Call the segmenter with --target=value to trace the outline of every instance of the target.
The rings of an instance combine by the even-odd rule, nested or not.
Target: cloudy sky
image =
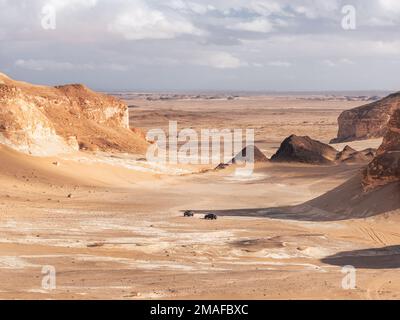
[[[223,90],[287,91],[297,90],[400,90],[400,0],[159,0],[0,0],[0,70],[15,78],[37,83],[54,84],[73,82],[83,82],[95,89],[104,90]],[[349,5],[356,9],[356,30],[346,30],[342,25],[343,7]]]

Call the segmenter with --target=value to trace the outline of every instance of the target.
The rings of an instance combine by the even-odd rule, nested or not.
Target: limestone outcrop
[[[20,152],[35,155],[51,155],[80,150],[121,152],[132,153],[144,153],[148,144],[141,134],[129,129],[129,118],[127,105],[122,101],[110,96],[95,92],[83,85],[77,84],[52,87],[34,85],[23,82],[15,81],[0,72],[0,142]]]
[[[314,140],[307,136],[302,137],[300,136],[292,135],[283,141],[277,153],[272,156],[271,161],[274,162],[297,162],[315,164],[329,164],[333,163],[336,159],[338,152],[337,150],[330,146],[321,142]]]
[[[375,138],[382,138],[386,133],[389,120],[394,111],[400,109],[400,91],[376,102],[345,111],[339,116],[338,121],[339,129],[337,138],[333,139],[330,143],[338,143]]]
[[[363,176],[363,183],[364,189],[369,190],[394,182],[400,181],[400,110],[396,110],[392,116],[389,122],[386,135],[385,134],[384,140],[381,146],[378,150],[377,155],[364,171]],[[395,196],[400,197],[400,187],[399,190],[399,194]]]

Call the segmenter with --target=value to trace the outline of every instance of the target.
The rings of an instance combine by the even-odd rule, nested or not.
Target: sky
[[[43,84],[84,83],[96,90],[116,91],[121,90],[148,91],[265,91],[400,90],[400,0],[296,0],[114,0],[0,0],[0,71],[16,79]]]

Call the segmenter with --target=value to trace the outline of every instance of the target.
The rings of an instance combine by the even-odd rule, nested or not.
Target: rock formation
[[[357,151],[349,146],[347,145],[342,151],[338,153],[336,157],[336,161],[341,162],[347,163],[360,162],[368,162],[372,161],[376,154],[376,149],[369,148],[361,151]]]
[[[233,164],[244,164],[245,162],[258,163],[264,163],[269,162],[269,160],[266,156],[258,147],[253,145],[248,145],[250,146],[247,146],[240,152],[230,161],[227,163],[222,163],[217,166],[214,170],[223,170],[229,167]]]
[[[347,144],[342,151],[337,154],[336,159],[336,160],[341,161],[342,161],[348,158],[357,151],[349,146]]]
[[[39,86],[13,80],[0,72],[0,142],[18,151],[35,155],[48,155],[68,152],[81,149],[86,150],[92,150],[139,153],[143,153],[146,149],[147,144],[141,135],[129,129],[129,120],[128,109],[124,102],[104,94],[96,93],[84,86],[78,84],[53,87]]]
[[[333,139],[330,143],[337,143],[374,138],[380,138],[384,136],[386,132],[389,120],[394,111],[400,109],[400,92],[391,95],[379,101],[349,110],[345,111],[338,118],[339,130],[337,138]]]
[[[389,122],[387,131],[382,144],[378,150],[377,155],[373,161],[367,167],[363,174],[363,185],[365,190],[370,190],[396,181],[400,181],[400,109],[397,109],[393,114]],[[400,197],[400,187],[398,196]]]
[[[246,161],[249,162],[259,163],[268,162],[269,160],[265,155],[265,154],[260,151],[258,147],[251,145],[252,146],[247,146],[238,154],[230,161],[234,164],[244,162]]]
[[[292,135],[284,140],[276,154],[272,156],[271,161],[276,162],[298,162],[316,164],[329,164],[333,163],[336,159],[338,151],[332,147],[328,145],[318,141],[314,140],[307,136],[303,137]]]

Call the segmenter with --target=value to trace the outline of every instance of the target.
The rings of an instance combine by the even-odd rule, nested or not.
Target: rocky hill
[[[243,150],[232,159],[230,163],[234,164],[241,163],[246,161],[250,162],[259,163],[268,162],[269,160],[265,155],[257,146],[251,145],[250,146],[246,146]]]
[[[376,155],[376,149],[370,148],[361,151],[357,151],[349,146],[345,146],[343,150],[337,154],[336,159],[337,162],[342,162],[346,163],[355,162],[369,162],[373,160],[373,159]]]
[[[130,130],[129,123],[128,108],[124,102],[113,97],[94,92],[83,85],[77,84],[54,87],[39,86],[13,80],[0,72],[0,142],[18,151],[35,155],[49,155],[81,150],[144,153],[148,144],[140,133]]]
[[[363,183],[364,189],[369,190],[374,189],[380,186],[388,184],[396,181],[400,181],[400,109],[397,109],[393,114],[389,122],[387,131],[382,144],[378,151],[377,155],[364,172],[363,177]],[[400,197],[400,187],[399,192],[398,197]]]
[[[326,164],[333,163],[336,159],[338,151],[332,147],[328,145],[318,141],[314,140],[307,136],[303,137],[292,135],[283,141],[279,149],[276,154],[272,156],[271,161],[276,162],[298,162],[316,164]]]
[[[389,120],[394,111],[400,109],[400,92],[398,92],[378,101],[359,107],[349,110],[343,112],[338,118],[339,130],[337,138],[333,139],[330,143],[337,143],[374,138],[380,138],[384,136],[386,132]]]

